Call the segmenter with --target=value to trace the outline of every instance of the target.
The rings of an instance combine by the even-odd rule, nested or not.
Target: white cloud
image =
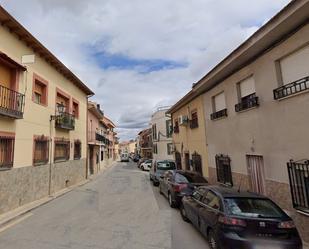
[[[10,12],[31,32],[96,92],[95,99],[103,106],[104,110],[121,128],[119,132],[122,138],[131,138],[135,136],[137,131],[142,125],[147,123],[147,117],[159,104],[168,105],[173,103],[188,91],[193,83],[207,73],[210,69],[256,30],[289,1],[285,0],[257,0],[253,1],[241,0],[228,1],[224,0],[158,0],[154,1],[136,0],[33,0],[24,1],[20,0],[0,0],[1,4]],[[185,62],[188,66],[183,68],[165,69],[148,73],[139,73],[139,68],[124,69],[116,68],[103,69],[89,52],[89,48],[94,49],[93,53],[102,51],[112,54],[121,54],[130,58],[148,60],[155,59]],[[128,115],[137,121],[128,120]],[[125,129],[130,127],[137,129]]]

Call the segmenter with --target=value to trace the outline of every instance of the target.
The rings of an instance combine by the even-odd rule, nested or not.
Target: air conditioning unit
[[[179,120],[179,125],[187,125],[189,120],[188,118],[189,117],[185,115],[181,115],[180,117],[179,115],[178,122]]]

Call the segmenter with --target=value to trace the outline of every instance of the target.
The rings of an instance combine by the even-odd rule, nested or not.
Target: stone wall
[[[285,183],[282,183],[270,180],[266,180],[266,195],[287,212],[289,216],[293,219],[300,233],[303,240],[309,243],[309,231],[308,227],[309,221],[309,216],[306,216],[298,212],[293,207],[292,203],[292,199],[289,185]],[[241,181],[241,190],[245,191],[250,189],[249,179],[247,175],[232,172],[233,183],[234,187],[238,188]],[[209,177],[208,179],[211,184],[218,184],[217,182],[216,169],[209,167]]]
[[[49,164],[46,165],[15,168],[5,171],[0,171],[0,214],[4,213],[31,202],[48,196],[49,192]],[[65,188],[78,183],[85,179],[86,171],[86,159],[69,161],[52,164],[52,174],[51,189],[52,193],[59,191]]]

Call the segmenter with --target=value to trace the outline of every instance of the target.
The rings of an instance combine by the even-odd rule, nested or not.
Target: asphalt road
[[[158,193],[158,189],[152,186],[149,181],[148,173],[140,171],[134,163],[120,163],[104,172],[91,182],[72,191],[63,196],[36,209],[17,220],[9,228],[0,230],[0,248],[11,249],[171,249],[209,249],[207,242],[191,224],[183,222],[178,211],[169,207],[166,199]]]

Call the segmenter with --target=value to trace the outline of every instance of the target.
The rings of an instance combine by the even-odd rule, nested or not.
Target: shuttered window
[[[44,136],[39,136],[34,139],[34,150],[33,165],[39,165],[48,163],[49,159],[49,138]]]
[[[283,85],[285,85],[293,82],[303,78],[309,76],[309,67],[308,69],[309,61],[309,46],[307,46],[303,48],[298,50],[292,54],[280,60],[280,64],[282,76]]]
[[[214,104],[215,106],[214,105],[215,112],[225,109],[226,109],[226,105],[224,92],[223,92],[219,94],[214,97]]]
[[[65,139],[60,139],[62,140],[55,140],[54,156],[54,160],[55,162],[60,161],[64,161],[69,160],[70,156],[70,141]]]
[[[255,93],[255,85],[254,78],[252,77],[250,77],[244,80],[239,83],[240,91],[241,98],[248,96]]]

